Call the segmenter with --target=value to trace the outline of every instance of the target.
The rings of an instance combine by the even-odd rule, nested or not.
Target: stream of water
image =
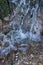
[[[15,22],[12,22],[13,26],[13,30],[12,30],[6,35],[5,35],[1,33],[0,34],[1,36],[0,37],[2,37],[2,39],[0,39],[0,41],[2,45],[0,48],[0,56],[3,55],[1,56],[6,55],[9,53],[11,53],[9,52],[13,50],[16,51],[17,49],[21,51],[26,51],[27,49],[27,47],[30,39],[32,41],[37,41],[37,42],[41,40],[40,37],[40,32],[38,31],[40,27],[41,29],[41,27],[37,22],[37,13],[38,5],[37,3],[35,8],[33,7],[31,11],[31,12],[33,15],[33,17],[31,19],[31,26],[30,31],[28,31],[24,33],[22,27],[22,25],[24,25],[23,21],[24,22],[22,18],[21,23],[19,26],[19,30],[18,27],[16,31],[14,25]],[[21,1],[23,0],[21,0],[20,6],[23,1],[25,6],[25,0]],[[5,47],[4,45],[6,44],[9,45]],[[28,13],[29,7],[28,10],[26,10]],[[16,13],[18,11],[14,12]],[[16,0],[14,0],[14,1],[15,1]],[[26,12],[26,14],[27,14],[27,13]],[[37,31],[37,29],[38,29],[38,30]],[[34,32],[35,32],[35,33],[34,34]],[[16,46],[16,44],[17,44],[17,45]],[[20,45],[19,46],[19,44],[20,44]],[[15,14],[14,14],[14,15],[15,15]]]

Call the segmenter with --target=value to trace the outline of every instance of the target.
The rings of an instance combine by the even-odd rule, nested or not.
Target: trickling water
[[[33,27],[34,27],[35,21],[37,19],[35,18],[36,15],[35,15],[35,8],[32,9],[33,17],[32,17],[32,24],[31,24],[31,29],[30,29],[30,40],[32,38],[33,35],[32,31],[33,32]],[[35,15],[35,16],[34,16]]]
[[[30,39],[32,40],[33,38],[34,42],[36,40],[40,40],[40,36],[38,31],[36,30],[38,29],[35,29],[35,25],[37,24],[36,28],[38,25],[37,22],[37,14],[38,4],[36,4],[36,8],[33,7],[31,11],[32,15],[33,14],[31,26],[30,33]],[[35,35],[33,32],[35,31]]]
[[[26,2],[25,1],[27,0],[21,0],[20,2],[20,6],[23,2],[25,6]]]
[[[20,28],[19,33],[22,39],[26,38],[25,34],[22,32],[22,28],[21,30]]]
[[[31,22],[30,22],[31,25],[30,26],[31,26],[30,31],[29,31],[28,32],[26,31],[26,33],[23,32],[24,29],[22,29],[22,27],[24,24],[25,21],[24,21],[24,18],[26,16],[30,8],[29,8],[29,5],[27,9],[25,9],[25,12],[23,12],[24,15],[23,18],[21,18],[21,20],[20,20],[20,25],[18,26],[17,30],[15,30],[15,26],[14,26],[16,24],[16,21],[15,20],[10,23],[9,25],[12,25],[13,28],[14,29],[9,32],[7,35],[4,35],[4,37],[3,40],[0,39],[2,44],[2,47],[0,47],[0,50],[2,50],[0,52],[3,55],[3,54],[6,55],[11,52],[10,51],[12,51],[13,50],[16,51],[17,49],[22,51],[26,51],[27,50],[27,46],[29,45],[27,43],[29,43],[29,40],[38,41],[38,40],[40,41],[40,34],[39,31],[38,32],[36,28],[40,28],[41,26],[37,23],[37,9],[38,9],[38,5],[36,4],[36,7],[35,8],[34,7],[31,9],[31,14],[33,14],[33,17],[31,18]],[[20,4],[17,6],[17,8],[15,9],[15,11],[14,11],[14,16],[16,16],[17,13],[19,12],[19,8],[18,7],[20,7],[20,5],[22,5],[23,2],[25,6],[26,3],[25,3],[25,0],[21,0]],[[8,43],[8,42],[9,46],[6,46],[6,48],[3,46]],[[35,34],[33,33],[35,31],[36,33]],[[19,45],[18,42],[20,43],[20,46]],[[15,2],[15,0],[12,1]],[[30,38],[27,40],[27,38]],[[17,57],[16,57],[16,60],[17,60]],[[1,33],[0,35],[2,35]],[[19,42],[22,41],[22,42]],[[18,28],[20,28],[18,29]],[[33,29],[35,29],[33,30]],[[9,37],[7,38],[7,37]],[[25,8],[25,7],[24,7]],[[24,11],[24,10],[23,11]],[[18,20],[17,20],[18,21]],[[26,21],[27,22],[27,21]],[[18,24],[18,23],[17,23]],[[1,36],[0,36],[1,37]],[[27,42],[28,41],[28,42]],[[16,45],[17,44],[17,45]]]

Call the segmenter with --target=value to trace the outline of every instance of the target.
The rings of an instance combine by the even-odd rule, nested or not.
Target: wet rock
[[[0,47],[2,47],[2,41],[0,41]]]
[[[2,31],[5,35],[9,33],[12,29],[13,28],[9,25],[4,25],[3,27],[3,31]]]
[[[6,49],[9,45],[9,43],[7,41],[4,45],[5,48],[6,46]]]
[[[21,52],[26,52],[27,51],[27,47],[20,47],[17,49]]]
[[[3,18],[5,24],[6,22],[8,24],[11,20],[12,22],[13,17],[14,18],[13,14],[10,15],[9,13],[9,15]],[[13,11],[12,10],[12,12],[13,12]]]
[[[43,35],[43,29],[41,29],[40,34],[42,37]]]
[[[18,62],[18,60],[20,60],[19,56],[17,54],[14,59],[14,62]]]
[[[22,44],[21,42],[19,46],[18,45],[18,50],[22,52],[27,52],[27,51],[29,48],[28,42],[27,44],[24,40],[24,43],[22,40]]]
[[[3,41],[4,35],[5,34],[0,33],[0,40]]]
[[[21,4],[19,1],[19,6],[21,5],[20,9],[22,6],[23,8],[22,9],[22,13],[19,13],[18,11],[19,7],[17,7],[18,8],[14,11],[13,12],[14,16],[13,14],[9,19],[9,17],[5,17],[4,19],[5,21],[3,22],[7,24],[3,25],[3,31],[1,31],[5,34],[0,33],[0,58],[5,57],[6,57],[5,61],[5,65],[39,65],[43,64],[42,62],[43,62],[43,44],[42,44],[39,42],[43,40],[42,36],[43,38],[43,32],[42,26],[43,28],[43,24],[41,27],[42,22],[39,23],[36,16],[37,14],[36,9],[37,11],[37,5],[31,9],[33,10],[28,13],[29,10],[28,5],[30,7],[28,4],[30,3],[26,4],[25,1],[25,0],[22,1],[22,0],[21,1]],[[17,3],[14,1],[12,1],[16,3],[17,6],[18,0]],[[21,19],[21,14],[23,16]],[[41,54],[42,56],[38,56]],[[23,18],[24,16],[24,20]],[[40,29],[41,29],[42,29],[41,31]],[[29,14],[30,13],[32,14]]]

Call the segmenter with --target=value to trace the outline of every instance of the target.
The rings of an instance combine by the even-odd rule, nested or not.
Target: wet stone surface
[[[16,35],[15,36],[13,35],[14,34],[14,30],[12,34],[12,30],[11,33],[6,36],[6,35],[3,34],[1,33],[0,33],[1,34],[0,37],[2,38],[0,39],[0,63],[1,65],[43,65],[43,42],[40,43],[40,42],[30,41],[28,37],[27,38],[19,38],[19,39],[16,37]],[[1,36],[2,35],[2,37]],[[2,39],[4,39],[2,40]],[[16,37],[16,38],[15,37]]]
[[[27,0],[19,0],[20,1],[19,4],[17,0],[17,2],[16,4],[16,0],[13,0],[12,4],[14,2],[17,7],[16,6],[15,11],[13,8],[14,12],[13,10],[13,16],[12,14],[10,18],[12,19],[10,21],[9,17],[6,17],[3,19],[7,21],[3,23],[9,22],[8,23],[3,25],[3,29],[1,33],[0,31],[0,65],[43,65],[43,25],[41,25],[42,23],[41,24],[42,21],[37,19],[37,12],[36,12],[38,8],[38,4],[34,5],[36,6],[34,7],[30,10],[30,4],[29,6],[30,1],[29,3],[24,2]],[[22,12],[20,14],[19,9],[20,7]],[[1,28],[2,23],[0,23],[1,24],[0,26]],[[18,4],[18,6],[16,5]],[[29,11],[31,12],[28,12]]]

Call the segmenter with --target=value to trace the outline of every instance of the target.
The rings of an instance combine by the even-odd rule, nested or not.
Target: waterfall
[[[36,8],[33,7],[31,11],[31,12],[33,15],[31,23],[32,21],[31,25],[30,34],[30,39],[34,39],[32,38],[36,39],[37,36],[38,38],[37,34],[35,34],[33,33],[33,29],[36,29],[34,27],[36,23],[37,25],[37,14],[38,4],[36,4]]]
[[[23,32],[21,26],[22,28],[23,22],[23,18],[21,16],[21,22],[19,28],[19,34],[21,38],[21,39],[25,39],[27,37],[26,33]]]
[[[26,26],[24,26],[25,24],[24,23],[25,22],[24,19],[27,14],[28,14],[28,11],[30,11],[30,5],[27,6],[27,4],[25,3],[26,0],[20,0],[20,4],[19,3],[15,10],[14,10],[14,16],[13,17],[14,17],[14,20],[9,23],[10,26],[12,26],[13,29],[11,29],[11,31],[7,35],[5,35],[3,33],[0,33],[0,45],[2,43],[2,47],[0,47],[0,52],[2,56],[4,53],[6,55],[11,52],[10,51],[14,50],[15,51],[17,50],[17,46],[15,46],[15,43],[17,43],[18,46],[18,41],[21,45],[25,45],[25,43],[27,44],[27,41],[28,41],[29,44],[29,40],[31,41],[31,40],[37,41],[40,40],[39,30],[38,32],[36,28],[40,28],[41,26],[39,25],[39,23],[37,23],[37,9],[38,9],[38,4],[35,5],[36,6],[31,9],[31,12],[29,12],[34,16],[32,16],[31,21],[29,21],[30,25],[31,26],[28,32],[27,31],[25,33],[23,32],[24,31],[24,28],[22,28],[23,25],[25,28]],[[18,12],[19,12],[19,9],[23,3],[25,6],[23,6],[24,7],[23,14],[21,14],[19,19],[20,19],[20,24],[17,18],[16,18],[17,15],[16,14],[18,14],[19,15]],[[25,48],[28,48],[24,46],[22,48],[19,48],[21,50],[25,49]],[[8,44],[8,46],[6,48],[4,47],[5,44]],[[18,25],[17,30],[15,25]],[[35,31],[37,33],[34,34],[33,32]],[[12,0],[14,3],[16,0]],[[19,42],[19,41],[22,41],[22,42]],[[25,40],[26,42],[23,41]],[[26,6],[28,7],[26,8]],[[29,39],[27,40],[27,38]],[[27,20],[26,23],[27,23]],[[26,17],[26,18],[28,18]],[[33,30],[33,29],[35,29]],[[14,17],[15,16],[15,17]],[[16,18],[16,19],[15,18]],[[17,19],[17,20],[16,20]],[[29,19],[28,19],[29,20]],[[16,22],[17,21],[17,22]],[[19,23],[19,24],[18,24]],[[27,25],[27,24],[26,24]],[[18,29],[19,28],[19,29]],[[27,28],[26,28],[27,29]],[[15,30],[16,29],[16,30]],[[23,43],[22,42],[23,42]],[[22,44],[21,43],[22,43]],[[25,48],[24,47],[25,47]]]

